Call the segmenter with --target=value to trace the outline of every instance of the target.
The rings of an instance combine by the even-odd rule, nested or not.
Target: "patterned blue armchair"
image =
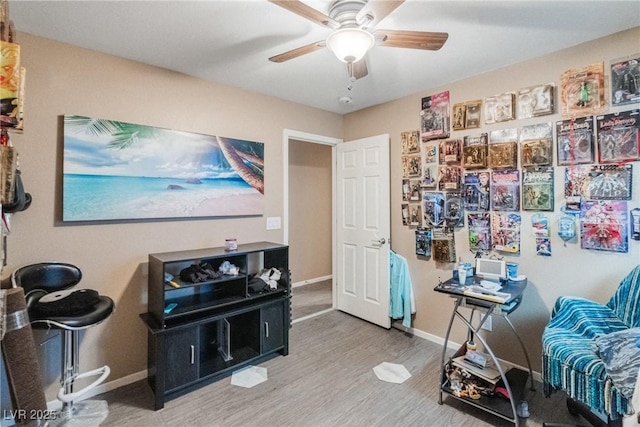
[[[608,337],[617,336],[621,332],[640,327],[640,265],[637,265],[622,281],[612,298],[604,305],[583,298],[571,297],[559,297],[552,311],[551,318],[542,336],[542,375],[544,390],[546,396],[557,390],[565,390],[568,397],[607,417],[609,421],[616,420],[635,411],[630,404],[630,396],[625,397],[621,392],[620,383],[615,384],[607,369],[611,372],[611,366],[602,359],[603,347],[599,351],[596,342],[600,343]],[[635,381],[639,366],[640,350],[633,341],[634,363],[626,362],[625,375]]]

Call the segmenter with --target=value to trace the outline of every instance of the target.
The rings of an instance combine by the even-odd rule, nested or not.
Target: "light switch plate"
[[[266,226],[267,230],[271,230],[280,229],[281,227],[281,217],[267,217],[267,219]]]

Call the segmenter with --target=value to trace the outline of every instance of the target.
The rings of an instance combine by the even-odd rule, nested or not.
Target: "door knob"
[[[385,238],[381,238],[377,240],[372,240],[372,243],[378,247],[380,247],[386,243],[386,239]]]

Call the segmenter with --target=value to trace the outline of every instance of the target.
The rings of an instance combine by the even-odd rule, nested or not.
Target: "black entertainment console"
[[[291,288],[288,261],[288,246],[265,242],[241,245],[234,251],[216,248],[149,254],[148,298],[149,312],[140,315],[148,330],[148,381],[155,394],[154,409],[161,409],[166,401],[194,390],[219,379],[246,365],[259,363],[275,356],[288,354],[288,331],[290,327],[290,302]],[[180,278],[180,271],[191,266],[203,264],[217,272],[225,261],[237,268],[234,273],[192,283]],[[252,293],[248,283],[259,272],[273,267],[281,272],[275,288],[268,287]]]

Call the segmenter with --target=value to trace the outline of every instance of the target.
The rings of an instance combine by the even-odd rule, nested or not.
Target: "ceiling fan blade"
[[[330,28],[335,29],[339,28],[340,24],[328,16],[298,0],[268,0],[271,2],[287,10],[305,18],[317,24]]]
[[[269,58],[270,61],[278,63],[284,62],[315,51],[325,47],[326,45],[325,41],[323,40],[303,46]]]
[[[373,33],[376,39],[376,44],[382,46],[407,48],[429,50],[439,50],[448,39],[448,33],[437,32],[404,31],[400,30],[378,30]]]
[[[358,13],[356,16],[356,21],[364,28],[369,28],[373,27],[387,16],[403,3],[406,0],[369,0]]]
[[[355,80],[362,78],[368,75],[368,69],[365,57],[359,61],[354,63],[348,63],[347,65],[348,69],[349,77]]]

